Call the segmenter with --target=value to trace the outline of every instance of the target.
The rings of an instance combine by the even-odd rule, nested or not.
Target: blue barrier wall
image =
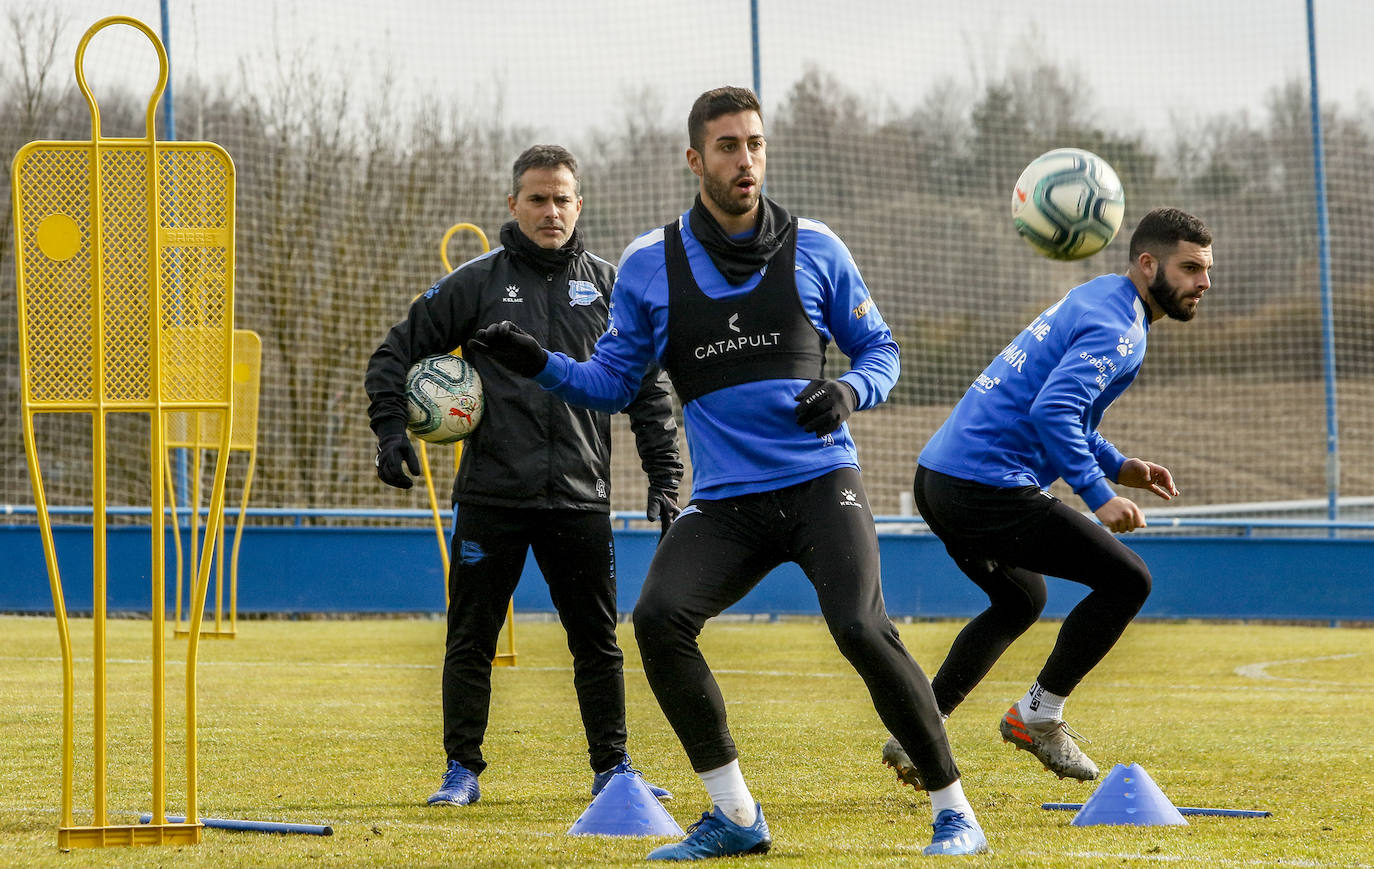
[[[1232,618],[1374,621],[1374,583],[1368,566],[1374,553],[1374,541],[1319,538],[1151,537],[1123,538],[1147,561],[1154,577],[1154,590],[1141,615],[1162,618]],[[445,602],[433,529],[395,528],[257,527],[246,529],[242,545],[238,592],[238,613],[388,613],[441,612]],[[886,602],[891,616],[966,618],[981,610],[987,599],[956,568],[932,535],[881,534]],[[0,612],[52,612],[52,603],[39,534],[35,527],[0,526]],[[111,611],[148,612],[151,598],[148,571],[151,547],[147,528],[111,528],[108,538],[108,606]],[[818,614],[814,591],[795,565],[783,565],[732,609],[732,613]],[[76,613],[91,610],[91,533],[88,527],[67,526],[54,529],[68,610]],[[626,614],[632,609],[657,541],[657,532],[627,528],[616,532],[619,609]],[[513,599],[517,611],[553,611],[547,590],[531,557]],[[1084,595],[1083,586],[1052,579],[1046,616],[1062,616]]]

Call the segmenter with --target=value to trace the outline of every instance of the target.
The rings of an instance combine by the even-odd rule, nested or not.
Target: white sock
[[[929,791],[933,820],[942,811],[950,809],[963,814],[970,820],[976,820],[972,809],[963,791],[960,779],[942,789]]]
[[[725,816],[738,825],[747,827],[753,825],[756,819],[756,804],[744,780],[737,759],[724,766],[698,774],[714,804]]]
[[[1051,721],[1060,721],[1063,717],[1063,709],[1067,698],[1047,691],[1036,681],[1027,693],[1018,703],[1020,713],[1024,722]]]

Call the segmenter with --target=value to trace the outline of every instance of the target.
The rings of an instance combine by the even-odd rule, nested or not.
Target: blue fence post
[[[172,66],[172,52],[170,42],[170,17],[168,0],[160,0],[160,37],[168,58],[168,75],[162,99],[164,129],[163,136],[168,141],[176,141],[176,127],[173,92],[175,79]],[[179,447],[176,451],[175,476],[172,485],[176,504],[187,506],[194,511],[198,505],[189,505],[191,491],[188,450]],[[172,509],[172,526],[180,534],[181,522],[177,509]],[[192,514],[187,512],[187,527],[190,527]]]
[[[751,41],[753,88],[756,96],[762,101],[761,90],[761,71],[759,33],[759,17],[758,0],[750,0],[751,20]]]
[[[1339,448],[1336,369],[1334,339],[1333,308],[1330,268],[1330,243],[1324,160],[1324,150],[1318,82],[1317,57],[1314,11],[1314,0],[1306,0],[1310,86],[1310,114],[1313,149],[1314,178],[1319,252],[1327,438],[1327,460],[1328,518],[1335,521],[1339,514]],[[1333,528],[1330,535],[1335,536],[1337,532]]]

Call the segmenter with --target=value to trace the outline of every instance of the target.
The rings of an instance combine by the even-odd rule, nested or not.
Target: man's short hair
[[[1142,217],[1131,237],[1129,249],[1131,263],[1136,262],[1140,254],[1147,251],[1160,258],[1170,252],[1181,242],[1190,242],[1206,248],[1212,244],[1212,234],[1206,225],[1198,218],[1178,208],[1165,207],[1153,209]]]
[[[699,96],[692,106],[687,122],[690,147],[699,153],[704,151],[705,128],[709,122],[723,115],[747,111],[755,111],[762,119],[762,110],[757,97],[750,88],[726,86],[707,91]]]
[[[577,161],[570,151],[560,145],[533,145],[518,156],[513,165],[512,184],[511,191],[512,195],[519,195],[522,177],[528,170],[538,168],[555,168],[559,166],[566,166],[573,176],[575,184],[575,192],[580,196],[580,178]]]

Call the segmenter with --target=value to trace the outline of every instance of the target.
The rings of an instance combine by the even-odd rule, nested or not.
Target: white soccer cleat
[[[1096,779],[1099,773],[1097,765],[1083,753],[1074,740],[1084,738],[1073,732],[1063,720],[1025,723],[1021,718],[1018,705],[1014,703],[1002,717],[999,727],[1003,740],[1010,743],[1019,749],[1026,750],[1039,759],[1046,769],[1060,777],[1088,781]]]

